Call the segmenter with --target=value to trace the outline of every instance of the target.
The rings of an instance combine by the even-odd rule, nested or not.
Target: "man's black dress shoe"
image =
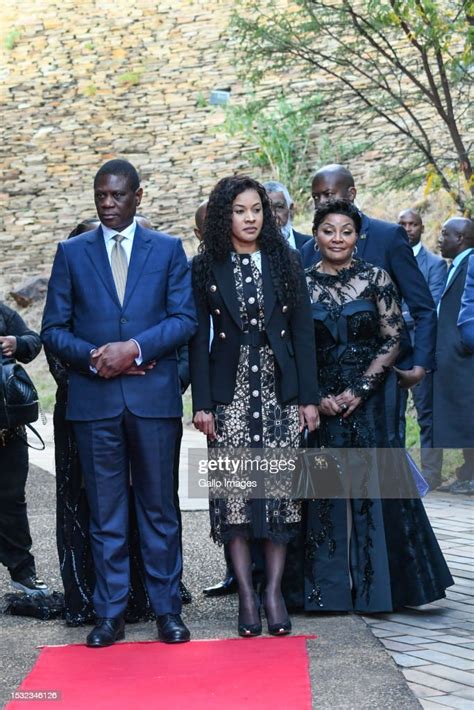
[[[474,495],[474,480],[469,481],[465,481],[459,483],[461,484],[455,488],[457,489],[452,490],[451,492],[456,495]]]
[[[124,621],[122,617],[118,618],[103,618],[99,619],[95,627],[87,636],[86,643],[88,647],[106,647],[111,645],[116,641],[124,639],[125,636]]]
[[[222,581],[213,586],[205,588],[203,591],[203,594],[208,597],[217,597],[235,593],[237,592],[237,582],[236,578],[232,575],[227,575]]]
[[[190,592],[181,580],[179,583],[179,591],[182,604],[190,604],[192,601],[192,596]]]
[[[166,643],[182,643],[190,640],[190,630],[186,627],[179,614],[169,614],[157,616],[158,639]]]

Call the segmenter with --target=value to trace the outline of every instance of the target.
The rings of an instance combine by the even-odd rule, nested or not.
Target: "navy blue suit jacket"
[[[466,279],[463,292],[460,311],[459,315],[458,324],[463,344],[472,352],[474,352],[474,254],[469,257]]]
[[[439,302],[439,316],[436,355],[438,368],[434,375],[433,400],[433,432],[434,446],[438,448],[474,448],[474,429],[472,425],[472,402],[474,402],[474,353],[465,346],[458,325],[461,303],[465,288],[469,263],[468,255],[457,267]]]
[[[182,413],[181,390],[178,377],[177,348],[187,342],[198,326],[191,286],[191,275],[181,241],[168,235],[143,228],[137,224],[130,261],[123,307],[119,302],[101,228],[59,243],[50,278],[42,328],[42,339],[45,346],[60,358],[69,367],[69,382],[67,416],[69,420],[88,421],[114,417],[126,408],[139,417],[179,417]],[[109,342],[126,341],[132,338],[139,343],[144,363],[156,359],[156,366],[144,376],[120,376],[106,380],[90,371],[89,363],[91,350]]]
[[[430,251],[422,245],[415,257],[420,270],[424,277],[436,306],[439,302],[445,286],[447,275],[447,265],[444,259]],[[410,313],[405,300],[402,304],[403,316],[410,330],[414,328],[415,322]]]
[[[370,218],[362,213],[362,224],[360,236],[357,245],[357,257],[382,268],[389,274],[397,287],[401,298],[406,301],[416,326],[414,346],[412,346],[407,328],[402,335],[397,366],[403,369],[408,369],[416,365],[429,369],[435,369],[435,356],[437,317],[435,305],[425,280],[418,266],[404,229],[396,224]],[[314,243],[307,242],[301,251],[304,266],[308,267],[320,260],[319,252],[314,250]]]
[[[308,242],[313,243],[313,237],[296,231],[293,228],[293,234],[295,241],[296,249],[301,252],[304,245]]]

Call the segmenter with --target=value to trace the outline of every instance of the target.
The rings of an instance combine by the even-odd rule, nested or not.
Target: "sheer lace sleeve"
[[[368,397],[372,391],[378,388],[385,378],[389,370],[396,360],[398,355],[403,322],[398,293],[389,275],[383,269],[373,268],[372,288],[379,315],[380,336],[377,343],[373,359],[363,375],[358,378],[351,388],[354,393],[364,399]]]
[[[66,368],[61,361],[46,348],[45,349],[45,353],[49,368],[51,374],[59,387],[65,388],[67,387],[68,377],[67,369]]]

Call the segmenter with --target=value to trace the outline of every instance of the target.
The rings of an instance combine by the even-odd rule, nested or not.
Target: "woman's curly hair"
[[[276,223],[265,188],[258,181],[246,176],[230,176],[222,179],[216,184],[209,197],[203,231],[203,239],[199,247],[199,253],[193,261],[194,282],[203,298],[212,280],[212,264],[224,261],[233,250],[232,239],[232,206],[237,196],[247,190],[255,190],[261,199],[263,214],[263,225],[258,240],[259,248],[267,253],[274,288],[281,303],[297,304],[300,293],[300,269],[297,255],[291,251],[286,240],[282,235]]]
[[[350,218],[354,223],[355,229],[357,234],[360,234],[362,219],[360,212],[357,208],[351,201],[344,199],[333,199],[322,205],[315,210],[313,224],[313,233],[316,232],[319,226],[328,214],[341,214]]]

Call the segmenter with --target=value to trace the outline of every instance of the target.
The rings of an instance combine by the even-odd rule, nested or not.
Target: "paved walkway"
[[[430,519],[456,584],[447,591],[447,598],[425,606],[399,613],[375,615],[364,619],[400,667],[411,689],[426,710],[438,710],[442,707],[472,710],[474,706],[474,564],[473,556],[474,528],[474,512],[472,500],[433,493],[426,498],[425,505]]]
[[[367,626],[400,668],[414,696],[410,707],[416,707],[415,696],[423,708],[429,710],[447,708],[472,710],[474,706],[474,568],[473,560],[474,520],[473,501],[466,498],[434,493],[425,498],[425,506],[456,583],[448,592],[446,599],[419,608],[396,613],[364,617]],[[207,498],[189,500],[187,496],[187,448],[204,448],[204,437],[192,429],[186,427],[183,439],[180,474],[182,510],[207,510]],[[38,426],[47,445],[46,452],[30,452],[31,463],[51,473],[55,470],[51,421],[45,426]],[[330,623],[335,631],[336,617],[324,619]],[[327,707],[357,707],[349,705],[330,705]],[[406,697],[400,708],[408,708]]]

